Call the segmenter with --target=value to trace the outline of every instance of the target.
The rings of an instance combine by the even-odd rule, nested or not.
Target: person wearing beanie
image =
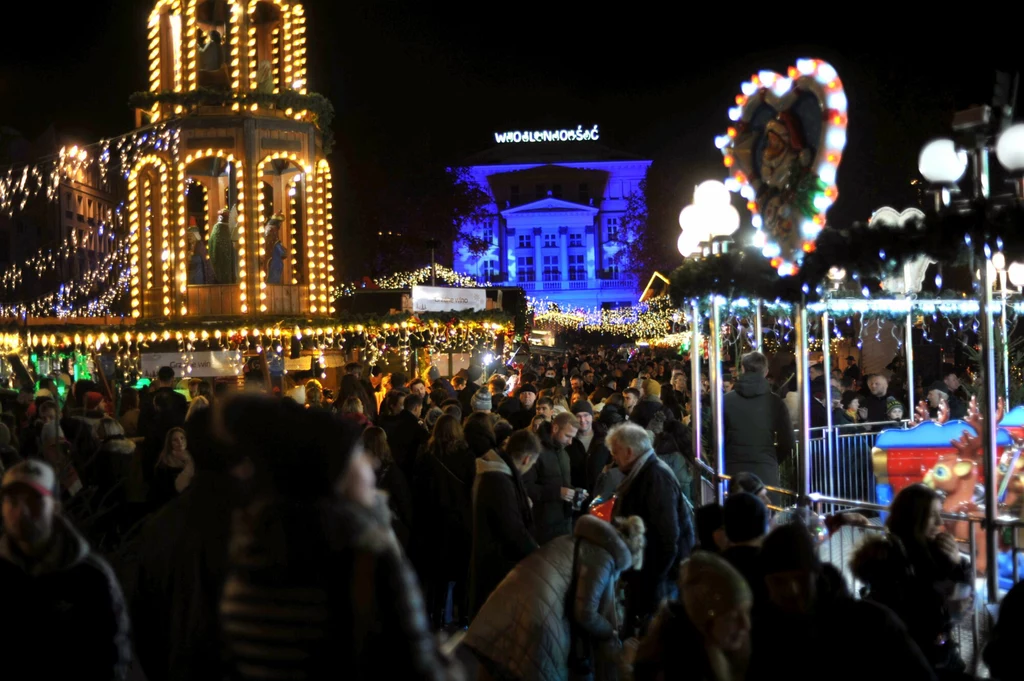
[[[901,621],[892,611],[868,600],[857,600],[851,597],[843,577],[831,564],[822,564],[813,538],[801,523],[793,523],[778,527],[771,531],[762,545],[761,562],[768,596],[763,608],[758,608],[754,615],[753,655],[749,680],[758,681],[778,678],[778,670],[785,669],[788,678],[817,678],[828,664],[830,681],[861,681],[865,679],[913,679],[921,681],[935,681],[937,676]],[[845,656],[842,665],[835,665],[836,648],[858,638],[866,631],[872,631],[872,655]],[[800,654],[793,654],[793,640],[801,641]],[[884,666],[879,666],[879,660],[885,660]]]
[[[700,550],[717,554],[727,548],[728,542],[725,535],[724,522],[724,510],[722,506],[716,503],[709,503],[696,509],[694,513],[694,521],[697,538],[697,546]]]
[[[457,398],[457,393],[449,380],[441,376],[439,370],[436,366],[431,365],[427,373],[427,381],[430,386],[430,403],[434,406],[439,407],[445,400]]]
[[[893,421],[899,421],[903,420],[905,413],[904,407],[900,401],[894,397],[890,396],[886,399],[885,408],[885,413],[888,420]]]
[[[667,411],[661,400],[661,385],[655,380],[648,378],[638,382],[641,395],[641,399],[629,414],[629,420],[636,423],[646,429],[656,414],[662,411]],[[666,418],[672,418],[671,412],[666,414]]]
[[[574,403],[571,408],[571,412],[579,421],[579,429],[567,449],[570,458],[573,486],[592,491],[596,489],[597,481],[604,468],[611,460],[610,453],[604,441],[608,429],[595,420],[593,405],[588,401],[582,400]]]
[[[724,527],[729,547],[721,554],[747,581],[755,595],[755,603],[759,605],[764,602],[766,594],[760,560],[760,550],[768,529],[769,512],[764,502],[755,495],[744,492],[731,493],[724,504]]]
[[[492,409],[492,397],[489,391],[485,388],[480,388],[473,396],[470,404],[472,412],[490,412]]]
[[[753,598],[750,588],[744,579],[729,563],[713,553],[698,550],[680,566],[679,577],[680,599],[663,605],[638,649],[632,675],[636,679],[678,679],[723,680],[748,678],[752,651],[751,636],[751,613]]]
[[[766,487],[759,477],[752,473],[742,472],[734,476],[730,481],[729,490],[731,494],[742,492],[748,493],[760,498],[765,505],[769,505],[769,499]]]
[[[962,401],[947,387],[946,383],[940,380],[932,383],[927,389],[926,394],[930,409],[933,413],[937,413],[942,402],[947,403],[950,420],[966,418],[967,405]]]

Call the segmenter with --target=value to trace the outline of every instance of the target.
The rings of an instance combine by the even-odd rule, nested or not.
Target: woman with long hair
[[[863,590],[865,596],[890,608],[901,618],[913,638],[941,678],[957,678],[966,666],[952,637],[952,624],[969,602],[969,563],[960,553],[955,539],[943,529],[941,501],[936,491],[923,484],[915,484],[901,490],[892,503],[885,536],[869,540],[858,550],[851,563],[854,576],[867,585]]]
[[[411,494],[408,482],[400,467],[395,463],[384,429],[377,427],[370,427],[363,430],[362,443],[376,473],[377,488],[386,492],[393,517],[392,521],[395,532],[403,547],[408,548],[413,522],[413,510]]]
[[[160,453],[155,469],[154,476],[149,495],[149,501],[156,509],[175,497],[187,488],[194,474],[194,468],[192,460],[187,448],[187,438],[183,428],[176,427],[168,430],[163,447]]]
[[[471,496],[475,469],[475,458],[466,442],[463,428],[454,416],[446,414],[438,418],[429,441],[417,460],[414,497],[419,521],[416,528],[418,564],[423,574],[428,611],[435,629],[446,624],[446,606],[449,592],[453,593],[453,605],[461,622],[468,623],[467,567],[470,557],[472,522]]]

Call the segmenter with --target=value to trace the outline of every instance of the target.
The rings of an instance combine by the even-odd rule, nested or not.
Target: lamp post
[[[739,214],[731,204],[731,194],[722,182],[708,180],[695,187],[693,204],[684,208],[679,217],[679,221],[682,232],[677,243],[681,256],[697,258],[716,256],[726,252],[732,236],[739,227]],[[716,486],[716,496],[720,504],[724,501],[724,441],[720,335],[721,313],[721,297],[713,294],[711,298],[711,310],[708,341],[710,392],[713,423],[713,439],[715,470],[719,477]],[[695,343],[691,343],[691,366],[700,364],[699,348]],[[696,445],[700,443],[700,421],[691,418]],[[695,304],[692,338],[696,340],[699,336],[696,323],[699,319],[699,313]],[[700,400],[700,384],[696,383],[691,390],[693,402]],[[694,371],[694,376],[699,379],[699,373]]]
[[[1024,200],[1024,124],[1008,125],[1012,118],[1012,99],[1010,105],[1002,107],[1002,129],[997,134],[992,108],[988,106],[977,107],[955,114],[953,126],[959,140],[942,138],[930,141],[923,148],[919,157],[919,170],[926,180],[932,184],[934,195],[933,211],[937,213],[954,213],[973,217],[980,222],[986,219],[986,212],[999,210]],[[995,366],[995,351],[993,305],[993,289],[996,283],[997,271],[992,244],[972,244],[971,248],[981,248],[986,262],[980,273],[981,285],[978,295],[983,327],[980,336],[984,382],[984,400],[989,413],[982,432],[983,452],[983,474],[985,478],[985,521],[987,569],[987,596],[990,603],[998,602],[997,538],[996,517],[998,492],[996,481],[998,454],[996,442],[997,424],[994,418],[998,396]],[[989,155],[994,146],[997,159],[1012,179],[1014,191],[1009,195],[990,196]],[[972,190],[970,198],[960,199],[958,184],[970,165],[972,172]],[[1015,278],[1020,278],[1022,267],[1014,267]]]

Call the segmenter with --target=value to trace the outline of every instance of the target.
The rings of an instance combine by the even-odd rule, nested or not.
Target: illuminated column
[[[542,229],[538,227],[532,229],[532,236],[534,248],[534,281],[538,281],[539,274],[539,281],[543,281],[543,269],[542,246]]]
[[[569,267],[568,266],[568,252],[567,252],[569,236],[569,227],[565,226],[558,227],[559,251],[559,263],[560,281],[564,282],[568,280]]]
[[[331,171],[327,161],[323,158],[318,165],[318,184],[323,185],[324,215],[323,231],[319,233],[323,235],[324,243],[319,246],[323,249],[321,264],[326,266],[326,286],[322,288],[320,299],[322,303],[321,308],[325,305],[328,313],[333,314],[335,310],[333,303],[333,286],[334,280],[333,255],[333,188]],[[322,291],[326,287],[326,294]]]
[[[128,184],[129,236],[130,248],[131,286],[131,313],[133,318],[138,318],[140,314],[140,291],[139,258],[140,205],[140,200],[138,188],[138,176],[134,173],[130,175]]]
[[[327,314],[329,307],[328,301],[330,290],[327,268],[327,260],[326,225],[328,209],[328,189],[330,178],[329,170],[326,161],[322,160],[318,163],[317,178],[317,186],[318,190],[316,219],[317,223],[316,248],[318,275],[320,286],[318,292],[318,306],[320,313]]]
[[[233,91],[238,92],[240,88],[242,63],[242,51],[240,43],[243,39],[241,32],[242,28],[240,24],[244,21],[245,16],[239,4],[231,4],[230,36],[229,42],[231,86]],[[237,111],[241,108],[237,101],[232,104],[232,111]]]
[[[154,269],[153,256],[153,247],[154,211],[152,195],[152,180],[147,176],[144,180],[144,193],[145,201],[142,205],[143,215],[144,250],[145,284],[145,290],[151,290],[153,286],[153,273]]]
[[[317,312],[318,286],[316,259],[315,223],[316,205],[319,201],[321,186],[314,175],[312,166],[306,165],[307,203],[305,234],[306,258],[306,266],[308,270],[309,294],[309,310],[311,314]]]
[[[592,283],[596,278],[596,260],[595,231],[597,227],[592,226],[586,230],[585,237],[585,242],[586,252],[585,256],[586,268],[586,275],[587,281]],[[588,288],[592,285],[589,282]]]
[[[258,83],[258,68],[257,31],[256,26],[252,21],[252,16],[257,4],[256,0],[252,0],[249,4],[247,13],[245,18],[247,25],[247,35],[246,52],[248,64],[248,90],[255,90]],[[255,111],[257,107],[254,103],[251,109]]]
[[[185,9],[185,69],[186,77],[185,90],[195,90],[197,86],[198,56],[198,41],[196,17],[196,8],[197,0],[188,0]]]
[[[306,73],[305,20],[304,9],[302,5],[296,3],[292,8],[293,17],[292,22],[292,30],[289,51],[291,59],[293,79],[290,87],[305,95],[307,90]]]
[[[291,268],[291,283],[297,286],[299,274],[297,258],[298,248],[302,247],[302,243],[298,243],[299,233],[299,221],[301,214],[300,198],[298,192],[303,183],[301,181],[301,173],[290,183],[289,192],[289,209],[287,217],[289,228],[289,248]]]
[[[235,164],[235,170],[238,205],[237,209],[238,249],[239,275],[238,273],[240,309],[243,314],[248,314],[249,309],[247,287],[247,259],[246,255],[249,251],[246,244],[245,205],[245,169],[240,161],[236,161],[233,156],[229,154],[227,162]]]
[[[178,238],[175,261],[177,266],[177,289],[180,315],[184,317],[188,314],[187,301],[187,205],[185,198],[185,166],[179,163],[178,170],[176,198],[178,203]]]
[[[148,27],[148,41],[150,69],[150,92],[160,92],[160,71],[161,67],[160,56],[160,10],[159,5],[150,15]],[[159,120],[160,114],[160,103],[154,103],[150,112],[152,122]]]

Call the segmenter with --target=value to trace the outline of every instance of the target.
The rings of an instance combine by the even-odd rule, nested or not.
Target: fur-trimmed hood
[[[102,442],[101,451],[114,454],[125,455],[130,455],[135,451],[136,447],[134,442],[124,437],[113,437]]]
[[[615,562],[616,570],[621,572],[630,568],[632,564],[632,554],[616,528],[610,523],[590,515],[584,515],[577,520],[573,533],[575,537],[586,540],[600,547],[609,553]]]

